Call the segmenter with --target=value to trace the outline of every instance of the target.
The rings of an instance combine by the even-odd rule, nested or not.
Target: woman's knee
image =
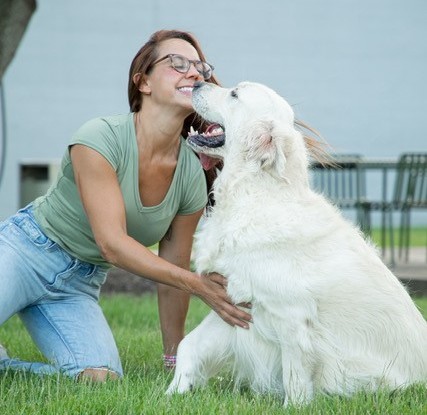
[[[104,382],[108,380],[116,380],[120,378],[121,374],[117,372],[107,368],[87,368],[80,372],[77,378],[78,380],[85,381],[85,380],[97,382]]]

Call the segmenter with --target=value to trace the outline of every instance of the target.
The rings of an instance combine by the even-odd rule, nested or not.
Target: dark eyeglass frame
[[[171,67],[180,73],[186,74],[190,70],[191,64],[193,64],[198,73],[203,76],[204,80],[211,79],[214,68],[214,66],[206,62],[199,60],[191,60],[182,55],[178,54],[169,54],[160,58],[153,62],[150,66],[152,67],[157,64],[167,59],[171,60],[170,61]],[[182,61],[180,62],[185,64],[186,69],[181,68],[177,67],[177,63],[174,62],[174,58],[178,58]]]

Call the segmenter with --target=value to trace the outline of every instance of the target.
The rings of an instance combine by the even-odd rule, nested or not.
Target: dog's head
[[[194,131],[190,132],[187,143],[197,152],[211,157],[224,159],[225,164],[239,160],[252,164],[251,171],[259,169],[270,172],[285,179],[285,165],[290,154],[295,152],[295,145],[302,146],[302,157],[306,157],[304,146],[300,133],[294,129],[294,113],[289,104],[273,90],[261,84],[246,82],[242,82],[235,87],[228,89],[209,83],[198,83],[193,90],[193,105],[197,113],[207,120],[215,125],[205,135]]]

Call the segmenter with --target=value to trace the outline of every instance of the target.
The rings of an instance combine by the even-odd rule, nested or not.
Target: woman
[[[190,294],[198,295],[229,324],[247,328],[250,315],[233,306],[225,291],[225,279],[216,273],[201,276],[189,270],[192,237],[207,201],[207,188],[203,171],[197,158],[183,142],[182,132],[197,120],[191,103],[192,87],[198,81],[215,82],[210,65],[206,63],[197,41],[188,33],[176,31],[158,31],[138,52],[131,64],[128,89],[131,114],[95,119],[82,126],[74,136],[64,156],[57,181],[45,195],[4,222],[0,224],[0,324],[17,312],[39,348],[52,364],[23,362],[9,358],[4,348],[0,349],[0,368],[28,370],[37,373],[54,373],[59,371],[73,377],[100,380],[122,376],[122,368],[112,333],[97,302],[101,285],[105,279],[108,268],[113,265],[158,282],[159,309],[164,350],[165,364],[173,364],[177,346],[184,334],[184,325]],[[159,241],[159,257],[146,248]]]

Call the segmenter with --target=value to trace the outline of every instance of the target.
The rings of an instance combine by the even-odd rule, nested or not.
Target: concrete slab
[[[390,268],[395,275],[407,286],[410,293],[414,295],[423,295],[427,296],[427,247],[414,247],[410,249],[409,254],[408,262],[406,262],[402,259],[397,258],[395,266]],[[389,261],[389,252],[386,252],[385,262]]]

